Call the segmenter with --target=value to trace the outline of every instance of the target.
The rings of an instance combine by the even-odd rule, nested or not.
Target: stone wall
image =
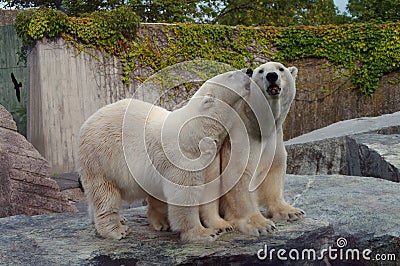
[[[327,126],[336,122],[361,117],[373,117],[385,114],[393,113],[400,110],[400,84],[392,81],[398,81],[400,76],[398,71],[387,74],[379,81],[378,89],[374,92],[373,96],[367,96],[362,94],[357,90],[348,89],[353,85],[344,78],[336,79],[331,81],[338,73],[331,67],[326,67],[330,64],[326,59],[309,58],[291,62],[291,64],[299,68],[297,84],[297,94],[285,124],[285,139],[290,139],[319,128]]]
[[[16,132],[17,129],[11,115],[4,107],[0,105],[0,217],[22,214],[33,215],[56,212],[77,212],[76,208],[70,204],[67,199],[59,190],[57,183],[53,180],[49,178],[49,164],[27,140],[23,136]]]

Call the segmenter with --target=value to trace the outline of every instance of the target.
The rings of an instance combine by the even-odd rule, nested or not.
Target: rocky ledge
[[[286,182],[286,196],[288,201],[307,211],[307,218],[294,222],[277,224],[279,232],[258,238],[243,235],[238,232],[223,235],[215,242],[194,244],[180,243],[176,233],[166,232],[155,232],[149,227],[145,213],[145,207],[124,210],[130,229],[128,237],[120,241],[103,240],[97,234],[84,213],[50,214],[30,217],[21,215],[0,219],[0,265],[121,265],[152,264],[231,264],[235,265],[254,264],[271,264],[284,263],[288,265],[398,265],[400,257],[400,228],[399,224],[400,212],[400,184],[375,178],[332,175],[302,176],[288,175]]]
[[[285,142],[286,147],[288,154],[288,161],[287,172],[291,174],[302,174],[306,175],[325,174],[337,174],[357,176],[369,176],[388,180],[396,182],[400,182],[400,112],[376,117],[367,117],[348,120],[336,123],[324,128],[313,131]]]

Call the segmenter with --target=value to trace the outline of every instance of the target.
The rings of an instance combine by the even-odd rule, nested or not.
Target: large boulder
[[[286,181],[287,201],[307,211],[307,219],[288,223],[277,223],[278,233],[258,238],[244,235],[238,232],[224,234],[216,242],[191,244],[180,243],[177,233],[165,232],[157,232],[151,229],[147,221],[144,207],[124,210],[124,215],[128,218],[129,234],[127,238],[119,241],[102,239],[95,231],[87,216],[82,213],[72,214],[54,214],[29,217],[22,215],[0,219],[0,264],[53,265],[110,265],[167,264],[199,265],[204,264],[230,264],[239,265],[284,263],[288,265],[328,265],[343,262],[339,265],[379,265],[378,256],[386,258],[385,265],[395,265],[394,258],[400,258],[400,229],[398,222],[400,215],[399,194],[400,184],[374,178],[331,175],[323,176],[288,176]],[[324,248],[332,253],[323,252]]]
[[[61,194],[57,183],[49,177],[49,164],[39,153],[24,137],[17,132],[17,128],[10,113],[4,107],[0,105],[0,217],[15,215],[19,214],[34,215],[56,212],[76,212],[77,208],[70,204],[65,196]]]
[[[361,118],[343,121],[336,123],[324,128],[316,130],[285,142],[286,148],[288,152],[288,163],[287,172],[291,174],[303,174],[307,175],[322,174],[337,174],[359,176],[370,176],[384,179],[400,183],[400,112],[396,113],[370,118]]]

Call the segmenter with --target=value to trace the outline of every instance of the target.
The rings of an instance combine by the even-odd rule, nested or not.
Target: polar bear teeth
[[[272,85],[267,88],[267,92],[271,95],[279,95],[281,90],[281,88],[276,85]]]

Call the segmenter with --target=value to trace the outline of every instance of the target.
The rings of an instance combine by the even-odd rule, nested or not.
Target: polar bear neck
[[[281,109],[282,107],[281,102],[281,98],[279,97],[273,98],[267,98],[269,104],[275,120],[275,125],[278,126],[281,120]]]
[[[276,123],[275,117],[274,117],[269,114],[266,114],[268,115],[262,117],[258,116],[258,118],[254,113],[254,112],[248,104],[244,104],[240,107],[239,111],[242,115],[242,121],[245,124],[248,134],[254,138],[259,139],[261,139],[261,133],[266,134],[266,136],[270,136],[273,132],[275,128],[274,124]],[[263,127],[263,129],[260,128]]]
[[[276,116],[276,126],[277,128],[281,128],[283,124],[290,109],[292,103],[295,97],[296,92],[296,88],[294,87],[290,87],[286,93],[288,94],[284,95],[280,95],[279,98],[279,116]],[[274,103],[270,103],[272,109],[275,117],[275,114],[273,108]]]
[[[207,138],[215,140],[219,148],[221,140],[225,138],[227,133],[224,127],[221,123],[216,123],[216,121],[223,121],[224,117],[223,115],[217,114],[212,115],[212,118],[203,116],[194,116],[184,108],[180,109],[176,110],[169,114],[165,122],[164,126],[168,127],[167,133],[169,137],[165,138],[171,140],[174,138],[179,137],[178,145],[184,153],[190,153],[196,155],[196,156],[200,154],[199,144],[202,139]],[[177,145],[173,141],[169,141],[169,145]]]

